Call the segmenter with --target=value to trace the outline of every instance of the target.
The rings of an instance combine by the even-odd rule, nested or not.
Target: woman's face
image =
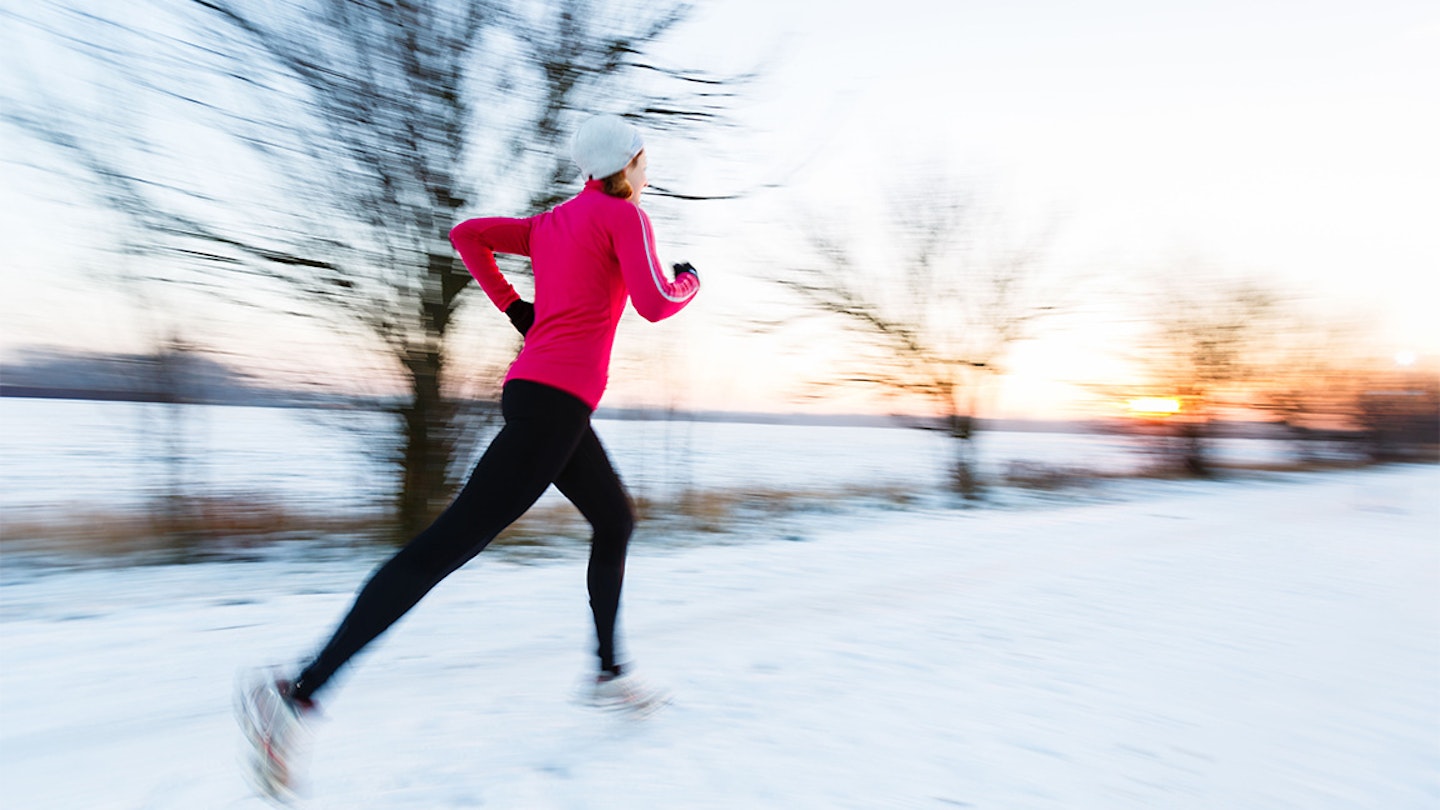
[[[643,149],[623,171],[625,178],[632,190],[630,201],[638,204],[641,195],[648,182],[646,172],[648,159]]]

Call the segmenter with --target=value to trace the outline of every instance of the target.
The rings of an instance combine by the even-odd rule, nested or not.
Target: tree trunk
[[[451,426],[454,407],[441,395],[442,355],[439,351],[429,351],[407,358],[407,366],[411,379],[411,402],[400,409],[404,424],[404,443],[401,458],[402,484],[398,499],[395,528],[397,539],[403,542],[427,527],[445,506],[452,492],[448,470],[453,453],[454,439]]]
[[[444,392],[445,345],[451,314],[468,275],[457,271],[456,262],[449,253],[432,250],[428,255],[421,302],[423,327],[422,350],[411,350],[403,360],[410,379],[410,403],[401,409],[404,422],[404,445],[402,455],[402,480],[397,507],[396,526],[397,539],[404,542],[425,528],[447,505],[455,490],[455,483],[450,474],[456,447],[456,408]],[[448,231],[448,221],[438,225]]]
[[[1182,444],[1182,466],[1185,473],[1194,477],[1207,478],[1213,475],[1209,449],[1209,439],[1212,429],[1208,419],[1203,423],[1183,423],[1180,432]]]

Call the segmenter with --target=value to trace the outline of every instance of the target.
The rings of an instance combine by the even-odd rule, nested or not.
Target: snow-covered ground
[[[1440,467],[1426,466],[1156,487],[1147,497],[1053,508],[813,515],[798,541],[758,524],[740,528],[744,541],[705,547],[641,545],[632,554],[623,619],[629,650],[645,675],[678,693],[672,708],[642,723],[599,714],[571,703],[591,647],[582,562],[575,556],[523,566],[499,556],[463,568],[363,657],[324,700],[304,808],[1266,808],[1432,808],[1440,806]],[[322,638],[376,559],[365,557],[9,574],[0,590],[0,804],[8,808],[260,808],[239,773],[229,694],[238,668],[298,658]]]
[[[136,506],[178,482],[186,495],[235,495],[349,514],[386,504],[393,477],[379,450],[394,436],[392,419],[380,413],[269,408],[4,398],[0,400],[0,505],[8,515],[49,516]],[[731,488],[801,490],[876,487],[934,488],[944,481],[956,448],[942,433],[895,427],[811,426],[596,419],[596,428],[632,493],[660,497],[678,485],[706,490]],[[1154,462],[1143,443],[1131,438],[1090,434],[983,432],[977,440],[981,465],[992,479],[1011,463],[1024,462],[1101,472],[1127,472]],[[1295,449],[1286,442],[1247,439],[1216,441],[1216,457],[1230,462],[1265,463],[1289,458]]]

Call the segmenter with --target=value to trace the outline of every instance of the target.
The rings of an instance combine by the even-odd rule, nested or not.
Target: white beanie
[[[572,155],[584,178],[602,179],[623,170],[644,147],[643,140],[639,130],[619,116],[606,114],[591,117],[582,124],[572,139]]]

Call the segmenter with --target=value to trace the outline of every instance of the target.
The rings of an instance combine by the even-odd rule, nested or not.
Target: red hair
[[[643,149],[630,160],[625,168],[602,179],[602,191],[608,195],[622,199],[630,199],[633,193],[633,189],[625,177],[625,171],[636,164],[644,150]]]

